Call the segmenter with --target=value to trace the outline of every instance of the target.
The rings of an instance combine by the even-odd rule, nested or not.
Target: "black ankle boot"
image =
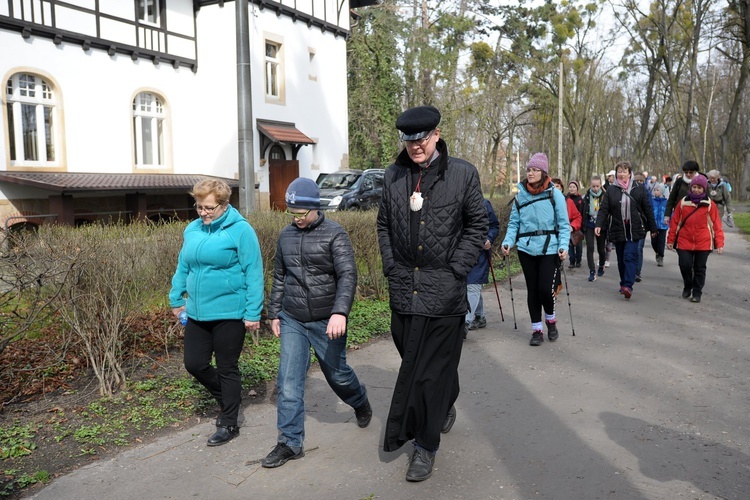
[[[239,428],[236,426],[217,426],[216,432],[208,439],[207,444],[209,446],[219,446],[224,444],[230,441],[239,435]]]

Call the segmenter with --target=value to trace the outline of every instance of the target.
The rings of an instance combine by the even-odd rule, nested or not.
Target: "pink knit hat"
[[[536,168],[548,174],[549,173],[548,160],[546,154],[542,153],[535,153],[531,158],[527,164],[527,168]]]

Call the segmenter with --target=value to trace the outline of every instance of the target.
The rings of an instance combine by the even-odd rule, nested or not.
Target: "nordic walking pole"
[[[502,306],[500,300],[498,288],[493,267],[491,258],[492,250],[487,250],[488,254],[488,261],[491,272],[492,277],[495,290],[501,315],[501,319],[504,323],[504,316]]]
[[[510,268],[509,256],[507,255],[505,256],[506,264],[506,271],[508,275],[509,283],[510,293],[512,308],[514,323],[514,330],[517,329],[516,317],[514,303],[514,297],[513,292],[511,275]]]
[[[571,306],[570,295],[567,281],[567,277],[564,268],[564,263],[561,259],[560,267],[564,280],[565,287],[567,298],[569,308],[570,318],[571,322],[572,336],[575,336],[575,331],[573,323],[572,307]]]

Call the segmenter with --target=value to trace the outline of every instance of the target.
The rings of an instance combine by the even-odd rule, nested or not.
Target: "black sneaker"
[[[642,280],[642,279],[640,275],[636,275],[635,280],[635,282],[641,282]]]
[[[469,324],[468,325],[467,329],[470,331],[472,331],[478,329],[476,319]]]
[[[700,303],[701,301],[701,297],[699,296],[694,296],[690,299],[692,303]]]
[[[592,282],[596,280],[596,272],[593,270],[591,270],[590,273],[588,280],[590,282]]]
[[[486,317],[480,316],[476,316],[473,322],[475,324],[476,328],[481,329],[486,327],[487,325]]]
[[[280,467],[288,461],[298,459],[304,457],[304,450],[302,446],[299,452],[295,453],[291,448],[284,443],[277,443],[276,447],[263,459],[261,461],[261,466],[265,468],[273,468]]]
[[[684,288],[682,293],[682,297],[686,299],[689,299],[691,295],[691,289]]]
[[[535,331],[532,333],[532,337],[529,343],[532,346],[537,346],[541,345],[544,341],[543,332],[541,331]]]
[[[236,425],[234,426],[217,426],[216,432],[209,438],[207,442],[207,446],[219,446],[225,444],[233,439],[239,435],[239,429]]]
[[[449,410],[441,430],[441,433],[448,433],[451,429],[455,422],[457,413],[454,405]]]
[[[371,420],[372,416],[372,411],[371,406],[368,399],[364,404],[358,408],[355,409],[355,413],[357,424],[360,428],[364,428],[368,426]]]
[[[605,274],[604,267],[605,266],[601,266],[598,268],[597,275],[599,278]]]
[[[553,342],[557,340],[559,336],[559,333],[556,326],[556,321],[552,322],[549,321],[545,321],[548,331],[548,338],[550,342]]]
[[[419,446],[415,445],[413,454],[410,459],[409,466],[406,475],[406,480],[414,482],[423,481],[431,477],[433,467],[435,458],[435,452],[431,452]]]

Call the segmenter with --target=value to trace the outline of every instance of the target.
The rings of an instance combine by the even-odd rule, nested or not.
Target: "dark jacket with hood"
[[[466,287],[466,276],[476,262],[488,230],[488,219],[483,200],[478,172],[474,166],[461,159],[449,157],[446,143],[441,138],[437,144],[438,155],[425,170],[419,185],[424,202],[420,211],[410,211],[409,199],[415,189],[420,167],[411,160],[407,150],[402,151],[395,162],[385,172],[383,194],[377,218],[377,229],[384,274],[388,278],[391,310],[401,314],[441,317],[465,315],[467,310]]]
[[[673,181],[669,195],[665,211],[665,216],[670,217],[675,207],[688,193],[690,189],[690,181],[686,180],[683,175],[678,175]],[[698,172],[695,174],[706,177],[704,173]]]
[[[273,280],[268,308],[268,319],[276,319],[281,311],[300,322],[308,322],[328,319],[333,314],[349,315],[356,291],[357,273],[353,249],[349,236],[340,224],[326,219],[324,212],[319,212],[317,221],[302,230],[293,223],[285,227],[280,233],[277,245]]]
[[[649,198],[649,194],[643,185],[633,185],[633,179],[631,175],[630,183],[631,189],[629,194],[616,182],[607,187],[602,199],[597,217],[596,227],[607,230],[610,242],[637,241],[645,238],[648,232],[656,232],[657,228]],[[624,224],[622,204],[626,203],[629,225]]]

